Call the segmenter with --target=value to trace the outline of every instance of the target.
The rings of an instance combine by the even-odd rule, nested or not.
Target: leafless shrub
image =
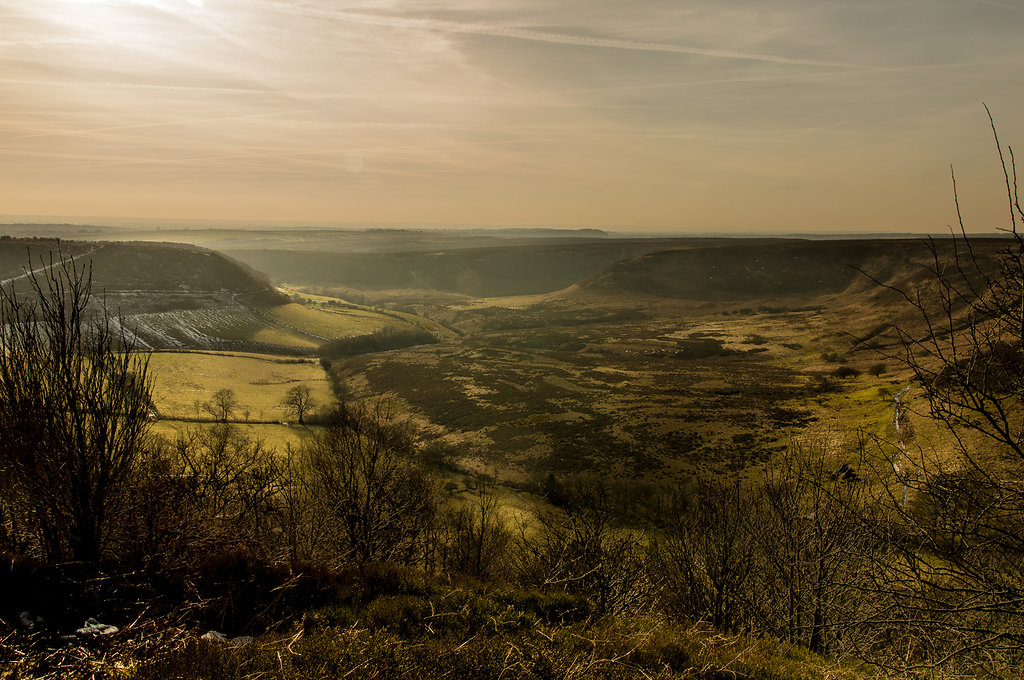
[[[640,532],[621,525],[615,512],[616,503],[611,485],[604,480],[595,478],[579,478],[565,484],[561,489],[563,496],[560,509],[548,507],[538,510],[537,526],[521,529],[517,547],[519,577],[526,585],[587,596],[593,602],[597,616],[618,615],[628,611],[642,609],[649,604],[652,590],[644,564],[645,542]]]
[[[760,500],[750,487],[737,478],[724,479],[700,477],[688,488],[677,489],[673,497],[667,528],[652,547],[651,569],[660,576],[662,600],[667,611],[678,619],[693,621],[707,620],[720,630],[735,631],[749,627],[755,594],[753,575],[759,552],[755,519],[760,511]]]
[[[382,400],[371,401],[337,409],[328,425],[314,435],[298,452],[302,483],[325,521],[317,527],[338,561],[364,564],[374,562],[416,563],[422,556],[436,516],[436,485],[415,458],[412,433],[408,425],[398,419],[392,407]]]
[[[459,507],[451,508],[444,514],[440,525],[442,558],[442,567],[446,572],[466,574],[481,579],[499,579],[506,571],[509,550],[512,544],[513,534],[502,512],[500,500],[485,482],[478,484],[476,497],[468,503]]]
[[[1001,665],[1020,663],[1024,633],[1024,415],[1024,237],[1020,230],[1024,217],[1020,204],[1013,150],[1000,143],[993,124],[992,128],[1004,175],[1009,216],[1006,236],[995,255],[985,241],[969,238],[957,199],[958,228],[948,246],[931,242],[932,261],[926,282],[914,288],[888,287],[902,297],[916,321],[898,330],[898,351],[888,357],[912,372],[916,397],[927,405],[917,417],[928,418],[946,434],[940,443],[911,438],[908,427],[915,415],[907,406],[905,390],[897,398],[896,436],[893,441],[876,440],[873,453],[878,465],[878,506],[887,522],[864,522],[863,527],[886,539],[889,553],[877,556],[876,563],[884,581],[876,586],[887,595],[887,604],[872,620],[889,635],[889,643],[875,648],[876,658],[891,666],[956,669],[958,675],[986,673]]]
[[[801,644],[818,653],[838,653],[862,633],[860,626],[865,616],[869,562],[863,558],[865,538],[859,522],[864,516],[864,483],[853,466],[832,454],[823,442],[793,443],[788,451],[767,468],[759,492],[761,498],[757,537],[759,552],[756,587],[759,597],[756,630]]]
[[[13,283],[0,290],[0,464],[5,482],[2,507],[8,535],[54,563],[72,560],[94,564],[110,556],[111,539],[125,511],[129,480],[147,442],[147,415],[151,404],[147,354],[136,352],[133,339],[102,305],[92,309],[91,269],[78,267],[71,259],[60,256],[26,276],[30,291],[21,294]]]
[[[177,475],[180,484],[184,484],[195,509],[197,525],[193,541],[211,546],[243,546],[253,554],[271,557],[277,554],[281,531],[280,493],[282,488],[282,463],[274,450],[268,450],[260,440],[249,437],[234,424],[219,423],[209,427],[188,429],[172,443],[179,468]]]

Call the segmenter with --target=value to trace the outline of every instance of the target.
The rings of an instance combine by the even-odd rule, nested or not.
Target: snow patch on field
[[[249,309],[241,305],[232,305],[216,309],[179,310],[132,315],[124,320],[124,325],[134,333],[141,345],[150,348],[212,347],[225,341],[247,341],[263,325]]]

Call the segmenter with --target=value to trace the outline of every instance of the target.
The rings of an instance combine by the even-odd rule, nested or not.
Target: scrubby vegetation
[[[932,246],[927,274],[879,280],[882,297],[903,301],[912,314],[895,330],[873,324],[869,341],[885,356],[864,358],[860,336],[847,348],[840,333],[799,339],[768,329],[718,324],[737,310],[715,306],[702,328],[628,309],[572,313],[568,304],[550,301],[511,313],[511,328],[498,329],[499,307],[466,305],[448,318],[477,334],[457,343],[408,349],[404,361],[361,355],[433,342],[435,335],[401,328],[322,346],[331,395],[278,381],[273,403],[302,422],[303,437],[275,451],[240,426],[238,393],[224,385],[195,403],[207,421],[156,437],[149,355],[138,351],[140,339],[93,299],[88,271],[73,260],[79,249],[0,290],[0,677],[243,678],[860,678],[877,676],[1015,678],[1024,664],[1024,451],[1020,438],[1024,420],[1024,240],[1011,163],[1006,175],[1013,223],[994,260],[965,237]],[[724,264],[725,246],[714,252],[678,249],[630,258],[580,287],[584,295],[622,278],[648,295],[688,296],[692,282],[672,282],[667,272],[682,261],[704,274]],[[717,284],[712,298],[742,299],[757,285],[794,295],[824,272],[811,266],[791,281],[775,281],[772,272],[796,268],[811,246],[799,244],[772,254],[775,264]],[[481,431],[533,456],[515,484],[486,473],[465,452],[465,439],[439,436],[439,423],[466,437]],[[844,434],[805,428],[813,400],[823,409],[842,400],[854,414],[879,401],[892,402],[891,429]],[[823,312],[807,305],[775,308],[779,323],[793,329]],[[385,388],[388,379],[422,392],[424,407],[414,415]],[[670,474],[669,464],[697,452],[704,458],[688,475]],[[646,421],[670,411],[690,428],[659,427]],[[593,396],[613,382],[624,400],[609,406]],[[824,280],[829,290],[855,285],[844,271]],[[901,384],[880,379],[891,372],[911,378],[919,396]],[[765,434],[789,427],[797,434],[783,441]],[[863,248],[858,256],[877,258],[882,248]]]
[[[320,355],[329,359],[390,350],[418,345],[433,344],[440,341],[434,334],[420,328],[404,328],[386,327],[372,333],[329,341],[320,347]]]

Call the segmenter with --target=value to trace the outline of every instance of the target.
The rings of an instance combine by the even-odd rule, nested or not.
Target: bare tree
[[[434,483],[415,458],[412,434],[408,426],[397,419],[391,407],[383,400],[349,406],[337,410],[326,427],[303,445],[300,452],[302,477],[323,516],[331,519],[327,536],[341,560],[365,564],[371,562],[414,562],[422,556],[425,541],[436,515]]]
[[[737,478],[731,480],[703,477],[696,480],[689,489],[677,489],[670,510],[671,521],[663,535],[658,538],[653,548],[651,564],[662,586],[662,597],[668,612],[683,620],[706,620],[721,630],[734,631],[750,628],[752,599],[756,598],[753,575],[759,552],[759,537],[754,526],[761,508],[757,506],[760,499],[748,486]]]
[[[191,544],[200,547],[234,545],[244,546],[254,554],[272,555],[275,551],[281,520],[280,496],[284,480],[283,463],[273,450],[265,448],[262,441],[247,436],[238,426],[231,423],[219,423],[211,426],[190,429],[180,434],[173,442],[175,479],[187,489],[192,506],[193,522]]]
[[[796,442],[766,470],[759,492],[760,499],[756,535],[759,555],[756,573],[757,609],[755,629],[801,644],[818,653],[838,653],[861,633],[866,585],[871,579],[867,572],[869,561],[862,557],[865,539],[858,520],[862,518],[864,485],[851,465],[837,462],[823,441]]]
[[[238,400],[233,390],[229,388],[225,388],[215,392],[209,401],[202,404],[203,410],[210,414],[217,422],[226,423],[230,419],[234,411],[238,406]]]
[[[299,424],[304,426],[304,416],[314,407],[315,403],[312,393],[312,389],[306,384],[301,384],[290,388],[282,399],[281,404],[294,414]]]
[[[118,516],[124,510],[127,488],[135,465],[147,443],[147,415],[151,402],[151,385],[148,374],[148,355],[136,351],[134,338],[101,306],[92,309],[91,268],[78,268],[71,259],[60,254],[45,267],[28,274],[29,291],[22,293],[11,285],[0,290],[0,461],[7,487],[2,503],[18,529],[46,558],[55,561],[75,560],[94,564],[105,558]]]
[[[914,394],[922,396],[926,406],[921,415],[938,425],[945,438],[911,438],[905,426],[913,415],[901,400],[897,405],[895,440],[876,442],[883,503],[889,516],[887,527],[868,521],[862,527],[886,539],[890,550],[877,559],[892,606],[878,613],[877,625],[888,626],[903,651],[894,664],[930,667],[952,663],[988,664],[998,653],[1016,654],[1024,640],[1024,371],[1024,215],[1021,209],[1013,151],[1000,143],[993,123],[992,129],[1003,170],[1009,213],[1005,239],[991,244],[968,237],[954,183],[959,228],[949,244],[930,243],[933,262],[926,282],[915,288],[894,288],[913,313],[915,321],[898,329],[899,351],[891,356],[914,375]]]
[[[486,482],[481,481],[477,489],[478,496],[471,502],[448,511],[442,530],[446,539],[443,546],[443,563],[448,571],[467,574],[479,578],[493,578],[500,573],[512,539],[512,534],[502,514],[498,498]]]
[[[559,485],[561,507],[539,507],[537,511],[537,526],[521,528],[517,549],[519,578],[527,585],[548,590],[558,590],[584,596],[592,602],[597,615],[618,615],[630,610],[640,609],[648,603],[652,586],[645,572],[643,539],[639,531],[624,526],[616,512],[617,501],[612,485],[601,478],[579,477]]]

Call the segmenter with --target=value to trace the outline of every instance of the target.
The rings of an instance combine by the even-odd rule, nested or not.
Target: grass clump
[[[855,668],[826,663],[819,657],[770,640],[716,635],[701,627],[688,627],[642,618],[554,627],[535,622],[517,626],[502,626],[499,619],[469,635],[454,635],[431,624],[443,617],[428,614],[414,632],[376,629],[360,625],[336,626],[263,637],[241,647],[194,640],[138,666],[129,677],[144,680],[173,677],[187,680],[254,677],[296,680],[342,677],[404,678],[481,680],[502,677],[528,680],[563,678],[676,678],[776,680],[867,677]]]

